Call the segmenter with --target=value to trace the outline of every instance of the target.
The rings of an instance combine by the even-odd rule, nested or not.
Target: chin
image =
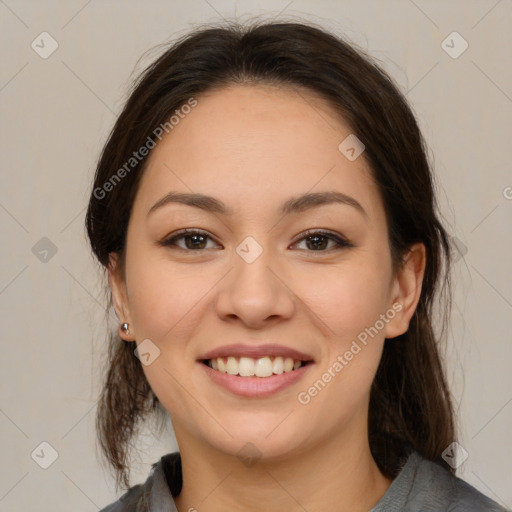
[[[201,433],[204,441],[213,448],[227,455],[235,456],[241,459],[248,458],[252,460],[278,461],[283,460],[304,450],[306,442],[310,437],[304,424],[300,426],[295,422],[291,420],[293,413],[286,419],[288,413],[281,410],[280,413],[265,413],[261,411],[246,415],[238,412],[232,418],[217,416],[217,419],[226,430],[220,428]]]

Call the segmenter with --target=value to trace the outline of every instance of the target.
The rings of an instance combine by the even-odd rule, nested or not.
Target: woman
[[[327,32],[307,24],[267,23],[249,27],[229,26],[199,30],[173,45],[143,73],[114,127],[98,165],[86,220],[92,250],[106,270],[119,326],[117,335],[111,335],[109,365],[96,419],[101,446],[120,483],[129,488],[129,446],[139,426],[152,413],[170,415],[180,451],[159,459],[145,483],[133,487],[104,511],[333,510],[342,511],[504,510],[454,475],[456,449],[453,410],[438,351],[431,308],[437,295],[449,288],[449,241],[438,215],[432,178],[421,135],[412,112],[390,78],[358,50]]]

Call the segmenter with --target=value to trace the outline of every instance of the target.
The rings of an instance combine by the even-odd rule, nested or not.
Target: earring
[[[121,330],[126,334],[129,334],[129,324],[127,323],[123,323],[121,326]]]

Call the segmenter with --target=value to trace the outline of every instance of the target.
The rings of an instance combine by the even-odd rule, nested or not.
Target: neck
[[[323,444],[280,460],[260,460],[249,466],[238,459],[207,447],[189,449],[194,444],[186,443],[179,449],[182,457],[183,485],[182,491],[175,501],[179,512],[194,510],[205,512],[219,512],[227,510],[261,511],[263,503],[266,512],[275,512],[285,510],[316,512],[331,510],[357,512],[370,510],[388,489],[392,481],[380,472],[370,452],[367,438],[361,439],[360,433],[340,443],[335,439],[330,439]]]

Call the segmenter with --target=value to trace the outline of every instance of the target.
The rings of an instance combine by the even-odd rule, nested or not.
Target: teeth
[[[226,365],[226,369],[227,373],[233,375],[237,375],[238,373],[238,369],[239,365],[237,360],[233,357],[228,357]]]
[[[288,357],[284,359],[284,372],[288,372],[293,370],[294,362],[292,358]]]
[[[238,374],[241,376],[254,376],[255,372],[255,363],[253,359],[251,358],[246,357],[242,357],[239,362],[238,369]]]
[[[216,358],[208,361],[208,365],[215,370],[232,375],[238,375],[244,377],[250,377],[255,376],[265,378],[274,374],[277,375],[295,370],[302,366],[302,361],[298,360],[294,360],[290,357],[285,358],[278,356],[274,358],[267,356],[256,359],[246,357],[236,358],[231,356],[226,358]]]
[[[280,356],[279,356],[275,358],[273,364],[273,373],[276,374],[282,374],[284,370],[283,363],[283,358]]]
[[[256,372],[255,372],[257,377],[268,377],[272,375],[273,371],[273,365],[271,359],[268,357],[264,357],[257,360],[256,365]]]

